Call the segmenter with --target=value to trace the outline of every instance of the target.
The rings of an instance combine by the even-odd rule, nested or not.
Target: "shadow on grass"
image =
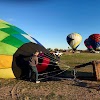
[[[56,72],[46,75],[45,76],[40,78],[41,80],[42,81],[46,81],[44,80],[49,81],[60,81],[66,79],[64,80],[69,79],[74,79],[74,75],[73,71],[66,70],[63,70],[59,71],[55,73]],[[95,81],[96,79],[93,74],[92,72],[77,72],[76,77],[80,80],[86,80]]]
[[[66,85],[69,85],[81,87],[87,88],[90,93],[92,91],[89,89],[96,89],[98,92],[100,90],[100,86],[98,83],[97,85],[96,79],[93,74],[92,72],[79,72],[81,71],[77,72],[76,76],[76,80],[74,80],[73,72],[69,70],[59,70],[61,71],[51,73],[47,75],[47,74],[40,76],[39,75],[39,80],[42,82],[55,81],[70,80],[74,81],[70,84],[69,83]],[[27,81],[29,81],[28,79]]]
[[[75,83],[70,85],[76,86],[83,87],[87,88],[90,93],[91,91],[91,89],[97,89],[95,90],[100,91],[100,83],[99,85],[100,82],[97,82],[96,78],[92,72],[77,72],[77,76],[76,74],[77,79],[72,81],[75,81],[73,82]],[[67,78],[65,79],[69,78],[73,78],[72,79],[74,78],[72,74],[71,75],[71,71],[67,71],[62,74],[62,78]],[[60,77],[61,77],[61,76],[60,75]]]
[[[89,89],[96,89],[98,92],[100,89],[100,85],[96,83],[94,82],[96,82],[96,78],[93,74],[92,72],[77,72],[77,76],[76,74],[77,78],[75,81],[74,78],[72,71],[67,71],[61,70],[62,73],[58,72],[60,73],[54,73],[54,74],[50,76],[47,76],[47,79],[46,77],[42,79],[44,80],[40,80],[43,82],[48,81],[54,81],[69,80],[73,80],[74,82],[74,84],[70,84],[70,85],[75,86],[83,87],[87,88],[90,93],[92,91]],[[86,80],[88,81],[85,81]],[[88,82],[89,81],[91,82]]]
[[[72,85],[74,86],[83,87],[87,88],[90,93],[92,91],[89,89],[97,89],[95,90],[100,91],[100,85],[96,83],[91,83],[93,82],[89,83],[84,81],[77,81],[73,84]]]

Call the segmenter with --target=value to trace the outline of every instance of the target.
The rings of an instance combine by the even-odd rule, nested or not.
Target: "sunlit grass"
[[[67,53],[62,56],[61,57],[61,63],[63,63],[67,65],[72,67],[82,64],[86,63],[91,61],[98,60],[100,59],[100,54],[90,53]],[[62,67],[63,67],[63,66],[62,65]]]

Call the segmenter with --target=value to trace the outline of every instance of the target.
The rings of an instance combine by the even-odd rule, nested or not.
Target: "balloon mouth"
[[[31,43],[27,43],[23,45],[17,50],[13,56],[12,69],[14,74],[16,78],[22,78],[20,77],[26,78],[27,78],[27,77],[29,74],[30,68],[29,63],[30,57],[31,57],[33,53],[35,53],[36,50],[40,51],[38,52],[42,51],[49,60],[48,62],[44,62],[48,64],[48,66],[44,65],[42,65],[39,67],[37,68],[39,69],[38,72],[43,71],[45,71],[46,67],[48,68],[49,64],[51,60],[55,62],[54,60],[55,60],[53,56],[51,55],[47,49],[40,45],[30,42]],[[41,65],[43,61],[39,60],[39,63],[41,63]],[[53,66],[52,67],[53,69]]]
[[[75,51],[76,51],[76,49],[76,48],[72,50]]]

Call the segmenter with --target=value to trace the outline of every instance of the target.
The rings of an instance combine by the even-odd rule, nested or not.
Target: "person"
[[[57,64],[60,63],[60,54],[56,54],[55,56],[57,61],[56,62]]]
[[[44,54],[41,50],[38,56],[40,57],[44,57]]]
[[[58,63],[60,63],[60,54],[58,54],[58,58],[56,59],[58,59]]]
[[[36,66],[38,63],[38,56],[39,52],[37,52],[34,54],[33,55],[31,59],[31,61],[29,61],[29,63],[31,67],[32,71],[31,78],[32,81],[34,78],[34,71],[35,73],[35,77],[36,75],[35,79],[36,83],[40,83],[40,81],[38,81],[38,71]]]

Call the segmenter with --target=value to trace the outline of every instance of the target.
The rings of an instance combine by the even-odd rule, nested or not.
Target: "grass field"
[[[40,84],[35,84],[37,83],[22,80],[10,79],[0,79],[0,100],[35,100],[100,100],[100,90],[99,92],[100,85],[99,87],[100,82],[88,80],[81,80],[78,82],[76,82],[72,80],[63,79],[57,80],[59,79],[53,79],[49,81],[49,80],[38,83]],[[90,53],[66,53],[62,56],[61,57],[60,68],[64,70],[68,69],[67,68],[66,66],[70,66],[72,68],[78,65],[86,63],[92,61],[96,60],[100,60],[100,54]],[[92,66],[88,66],[90,67],[86,67],[78,69],[79,73],[83,74],[83,77],[85,74],[85,77],[88,76],[88,72],[92,72]],[[83,71],[84,73],[84,74],[82,73]]]
[[[100,54],[92,53],[68,53],[64,54],[61,58],[61,60],[66,64],[72,67],[76,66],[77,65],[86,63],[92,61],[96,60],[100,60]]]

